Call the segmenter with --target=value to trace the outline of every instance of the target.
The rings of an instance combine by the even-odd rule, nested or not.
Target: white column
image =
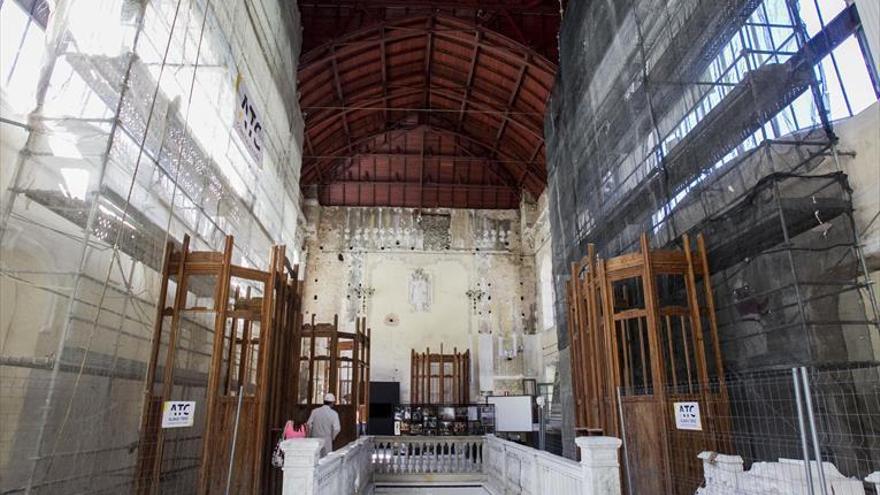
[[[577,437],[575,441],[580,450],[583,475],[582,495],[621,495],[620,473],[618,457],[618,451],[622,443],[620,439],[613,437]]]
[[[715,452],[705,451],[696,456],[702,461],[705,482],[705,486],[701,493],[708,495],[721,495],[738,492],[739,489],[738,482],[739,477],[744,473],[743,468],[744,462],[741,456],[735,455],[731,455],[719,454]]]
[[[873,484],[877,495],[880,495],[880,471],[875,471],[864,479],[868,482]]]
[[[284,453],[283,476],[283,495],[312,495],[315,491],[315,470],[320,457],[320,451],[323,443],[322,439],[302,438],[282,441],[282,449]]]

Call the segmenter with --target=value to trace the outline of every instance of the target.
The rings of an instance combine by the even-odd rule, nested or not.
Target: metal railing
[[[677,424],[675,410],[666,411],[668,417],[660,422],[659,436],[672,439],[674,448],[666,453],[668,464],[639,462],[640,449],[627,448],[627,441],[638,443],[637,423],[624,414],[624,465],[640,466],[627,478],[651,476],[668,481],[669,492],[674,494],[727,495],[777,493],[799,493],[807,495],[830,495],[838,493],[874,493],[880,480],[880,366],[872,365],[835,369],[823,369],[803,367],[728,377],[725,382],[725,394],[705,394],[708,399],[701,399],[699,392],[677,404],[699,403],[703,426],[684,428]],[[716,392],[719,383],[700,385]],[[671,387],[664,391],[672,397],[679,391]],[[636,489],[629,488],[630,495],[641,493]]]

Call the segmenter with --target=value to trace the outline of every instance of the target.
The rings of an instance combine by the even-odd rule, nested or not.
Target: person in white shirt
[[[307,423],[309,437],[323,439],[323,445],[320,453],[322,457],[333,451],[333,441],[340,432],[341,427],[338,413],[332,409],[332,405],[336,402],[335,396],[331,393],[324,394],[324,405],[312,410]]]

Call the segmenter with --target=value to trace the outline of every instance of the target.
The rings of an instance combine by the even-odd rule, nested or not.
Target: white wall
[[[853,189],[853,204],[856,220],[864,247],[864,253],[875,270],[880,269],[880,220],[877,216],[880,212],[880,100],[855,116],[835,123],[834,129],[840,140],[839,147],[841,151],[854,152],[855,156],[842,156],[840,160],[841,169],[849,176],[850,185]],[[834,163],[826,163],[827,168],[833,168]]]

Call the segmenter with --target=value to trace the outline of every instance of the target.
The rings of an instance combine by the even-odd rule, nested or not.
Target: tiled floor
[[[378,485],[373,492],[377,495],[457,495],[489,495],[488,491],[481,487],[459,486],[452,487],[436,486],[384,486]]]

